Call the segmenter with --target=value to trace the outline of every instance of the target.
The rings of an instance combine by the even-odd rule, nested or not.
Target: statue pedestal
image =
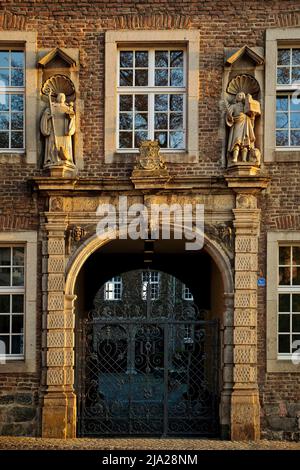
[[[47,172],[49,176],[51,176],[61,178],[69,178],[75,176],[76,172],[76,168],[74,164],[67,162],[59,164],[49,166],[44,168]]]
[[[236,177],[243,176],[256,176],[260,174],[260,168],[248,162],[239,162],[237,163],[232,163],[228,165],[227,171],[226,171],[229,176],[238,176]]]
[[[166,169],[148,170],[138,169],[134,169],[130,178],[133,184],[136,189],[146,189],[163,188],[168,183],[171,178],[168,171]]]

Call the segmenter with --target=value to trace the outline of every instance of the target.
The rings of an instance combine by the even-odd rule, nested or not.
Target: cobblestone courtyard
[[[87,439],[83,438],[79,439],[70,439],[66,440],[18,437],[0,437],[0,450],[97,450],[194,450],[300,450],[300,443],[284,441],[280,441],[262,440],[258,442],[237,442],[217,440],[197,439],[120,439]]]

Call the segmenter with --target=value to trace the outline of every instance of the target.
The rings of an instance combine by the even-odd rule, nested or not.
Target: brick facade
[[[43,2],[19,2],[3,1],[0,17],[0,41],[2,31],[37,31],[37,50],[59,47],[79,49],[80,62],[79,81],[80,97],[84,104],[80,125],[83,138],[83,153],[84,167],[78,175],[82,178],[128,178],[132,170],[132,163],[121,162],[110,164],[104,163],[104,81],[105,77],[104,54],[105,31],[111,30],[168,29],[172,36],[172,29],[196,29],[200,31],[199,96],[199,143],[200,163],[167,165],[172,176],[223,177],[224,171],[221,162],[223,138],[220,132],[220,105],[224,65],[224,48],[239,48],[246,44],[251,47],[265,47],[265,29],[285,27],[300,27],[300,0],[239,1],[203,1],[125,0],[85,2],[81,1],[48,1]],[[298,429],[297,417],[300,411],[300,375],[289,373],[266,373],[266,293],[264,288],[258,289],[258,379],[261,410],[261,426],[265,435],[294,438]],[[30,181],[43,174],[41,167],[41,155],[37,155],[38,165],[24,163],[22,156],[0,156],[0,231],[27,230],[37,230],[40,225],[40,214],[47,209],[48,201],[32,191]],[[266,233],[271,230],[300,230],[299,194],[300,174],[300,163],[273,163],[264,164],[264,172],[270,179],[270,185],[258,196],[258,206],[261,210],[261,225],[258,256],[259,270],[266,273]],[[39,435],[41,427],[37,406],[41,380],[41,283],[38,290],[37,334],[38,340],[38,366],[36,374],[9,373],[3,375],[0,368],[0,434]],[[38,277],[41,281],[41,247],[39,247]]]

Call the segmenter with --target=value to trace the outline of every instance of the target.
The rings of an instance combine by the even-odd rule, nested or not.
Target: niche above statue
[[[225,126],[223,160],[230,172],[234,172],[238,174],[258,174],[261,164],[261,109],[262,105],[261,101],[263,94],[263,68],[264,60],[257,50],[252,49],[244,45],[241,49],[235,51],[227,49],[225,51],[224,86],[223,90],[224,96],[223,104],[224,122]]]
[[[232,79],[229,83],[226,90],[230,98],[225,98],[226,112],[226,123],[229,129],[227,144],[227,158],[228,166],[240,163],[250,163],[260,167],[260,151],[256,146],[255,121],[261,114],[260,102],[252,97],[257,97],[260,90],[259,85],[255,78],[247,75],[239,75]]]
[[[80,150],[78,136],[78,110],[79,106],[78,99],[78,68],[77,64],[78,58],[73,50],[69,56],[68,49],[63,50],[58,47],[44,53],[38,62],[41,97],[41,111],[40,130],[42,138],[41,141],[42,166],[45,171],[52,176],[63,177],[69,177],[74,176],[78,168]]]

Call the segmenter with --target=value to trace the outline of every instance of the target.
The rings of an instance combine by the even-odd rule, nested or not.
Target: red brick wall
[[[81,122],[84,144],[84,169],[80,176],[117,175],[128,175],[131,170],[131,165],[122,164],[104,165],[103,147],[104,143],[104,34],[107,29],[127,28],[131,29],[142,28],[164,29],[181,28],[198,28],[201,33],[199,75],[200,81],[199,122],[199,141],[201,160],[199,164],[169,165],[173,174],[194,174],[206,176],[221,176],[223,172],[221,165],[221,150],[222,142],[219,135],[220,121],[219,101],[221,97],[224,56],[224,47],[264,46],[265,30],[271,27],[300,26],[300,0],[283,1],[279,0],[251,1],[231,0],[179,1],[151,0],[73,1],[5,1],[1,1],[0,29],[12,29],[38,32],[38,48],[51,48],[56,46],[80,48],[80,85],[81,97],[84,101],[84,115]],[[299,208],[300,164],[269,164],[265,169],[273,179],[270,188],[260,199],[263,219],[260,246],[259,262],[261,270],[266,271],[266,231],[280,229],[300,229],[300,213]],[[37,229],[39,221],[39,211],[43,211],[43,202],[32,195],[26,181],[41,172],[32,165],[4,163],[0,162],[0,230]],[[278,415],[288,409],[288,403],[300,402],[300,390],[299,377],[292,374],[265,374],[266,356],[265,331],[266,326],[265,309],[265,292],[262,288],[259,292],[259,339],[259,380],[263,407],[273,404]],[[40,373],[35,376],[0,376],[0,394],[17,391],[23,387],[25,382],[30,384],[30,389],[36,393]],[[268,427],[268,422],[263,417],[262,424]],[[38,320],[38,332],[41,326]]]

